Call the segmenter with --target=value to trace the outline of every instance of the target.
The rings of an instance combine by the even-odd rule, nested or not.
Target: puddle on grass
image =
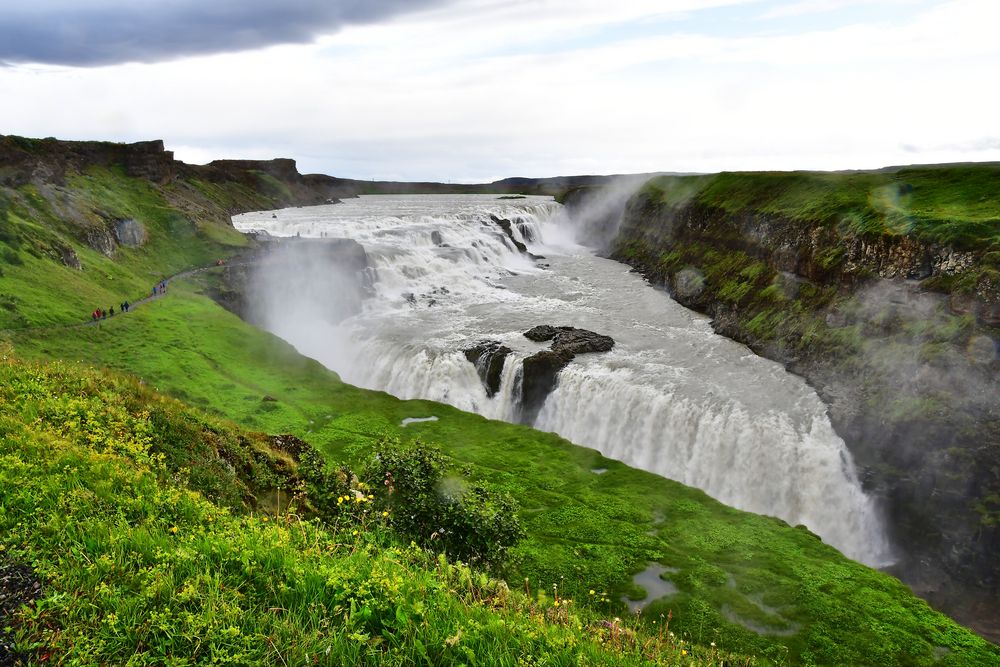
[[[801,624],[789,621],[780,616],[777,616],[778,622],[786,627],[775,627],[770,625],[766,625],[756,620],[747,618],[738,613],[728,605],[723,605],[721,609],[723,616],[732,623],[737,624],[760,635],[766,635],[782,637],[787,637],[797,634],[801,629]],[[757,603],[752,600],[750,601],[758,607]]]
[[[663,523],[665,519],[665,514],[661,511],[657,510],[653,512],[652,524],[652,528],[646,531],[646,534],[654,537],[658,535],[658,527]]]
[[[663,579],[661,575],[665,573],[676,573],[679,569],[664,566],[656,562],[650,563],[647,568],[633,576],[633,581],[637,586],[641,586],[648,593],[642,600],[631,600],[626,596],[622,598],[632,613],[637,613],[654,601],[660,598],[676,594],[678,590],[675,584],[671,581]]]
[[[401,421],[400,426],[405,427],[412,423],[429,422],[438,421],[438,416],[431,416],[429,417],[411,417],[405,418]]]
[[[728,605],[723,605],[721,611],[726,619],[758,634],[785,637],[797,634],[801,629],[801,624],[789,620],[783,617],[779,608],[771,606],[764,602],[762,593],[744,596],[747,601],[773,620],[774,625],[769,625],[753,619],[746,618]],[[727,586],[736,590],[736,581],[732,574],[727,574]]]

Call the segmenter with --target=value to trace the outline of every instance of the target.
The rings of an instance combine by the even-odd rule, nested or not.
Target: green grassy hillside
[[[789,527],[781,521],[732,510],[685,486],[630,468],[558,438],[520,426],[491,421],[431,402],[398,400],[384,394],[355,389],[273,337],[252,328],[190,289],[177,284],[172,294],[129,315],[73,331],[57,330],[13,337],[20,356],[77,360],[128,371],[149,385],[260,431],[294,433],[318,447],[333,461],[357,465],[382,436],[435,441],[465,466],[470,479],[487,481],[517,498],[528,537],[514,552],[507,574],[515,588],[527,576],[531,590],[551,591],[551,587],[610,616],[627,614],[619,596],[637,594],[627,575],[655,561],[677,570],[671,577],[679,593],[649,608],[652,621],[671,611],[674,631],[688,640],[781,662],[832,664],[935,664],[935,658],[947,655],[955,665],[1000,659],[989,645],[932,610],[897,581],[844,558],[807,531]],[[399,427],[403,417],[437,415],[440,421]],[[608,468],[607,474],[592,474],[594,468]]]
[[[567,596],[530,597],[495,580],[400,540],[390,528],[392,519],[359,503],[330,521],[304,520],[291,510],[272,515],[225,507],[226,489],[194,491],[186,476],[198,468],[182,451],[162,445],[187,430],[183,443],[198,449],[206,435],[187,428],[197,422],[229,442],[261,440],[261,436],[215,421],[144,388],[134,380],[69,364],[25,365],[2,348],[0,362],[0,563],[28,563],[45,583],[39,600],[0,628],[0,635],[11,634],[22,659],[31,664],[286,664],[681,665],[752,664],[756,661],[683,641],[663,628],[648,630],[575,607]]]
[[[16,189],[0,189],[0,329],[75,323],[84,320],[95,308],[107,308],[146,296],[155,282],[186,268],[205,265],[246,248],[248,240],[229,226],[225,208],[206,197],[200,201],[201,216],[188,216],[175,204],[190,184],[180,182],[169,187],[155,185],[143,179],[128,178],[112,169],[95,168],[70,176],[65,186],[26,185]],[[103,231],[107,220],[137,220],[146,231],[148,239],[140,248],[118,246],[110,257],[86,242]],[[62,260],[64,256],[76,257],[81,269]],[[221,187],[205,189],[221,200]]]
[[[986,165],[952,165],[941,167],[912,167],[880,172],[735,172],[704,176],[662,177],[650,181],[645,187],[667,205],[676,206],[696,202],[732,213],[753,212],[783,216],[804,222],[842,225],[850,232],[893,235],[911,234],[922,240],[969,249],[1000,248],[1000,199],[995,195],[1000,181],[1000,164]]]
[[[281,341],[246,324],[201,294],[211,273],[173,283],[168,295],[98,324],[71,327],[94,308],[137,296],[163,275],[240,251],[246,242],[212,217],[239,201],[238,188],[186,181],[154,186],[108,169],[90,170],[36,196],[37,185],[6,190],[0,253],[15,252],[0,277],[9,343],[0,384],[0,541],[10,562],[33,564],[45,584],[42,600],[18,616],[17,644],[68,663],[156,663],[235,662],[435,664],[674,664],[694,653],[702,663],[720,662],[717,648],[763,664],[1000,665],[1000,650],[928,607],[897,580],[846,559],[805,529],[728,508],[693,489],[622,465],[555,436],[424,401],[406,401],[353,387]],[[398,537],[390,525],[302,522],[278,493],[297,482],[296,463],[260,433],[292,433],[316,447],[330,463],[360,469],[378,443],[418,439],[436,444],[455,461],[464,485],[486,484],[515,498],[526,536],[497,571],[521,597],[477,572],[442,562]],[[90,248],[83,232],[96,210],[142,221],[150,240],[140,248],[118,247],[111,258]],[[623,597],[643,598],[630,576],[653,563],[664,565],[677,592],[648,606],[635,636],[612,619],[628,615]],[[74,248],[83,270],[64,265],[62,246]],[[581,610],[573,616],[556,606],[552,591]],[[431,416],[440,420],[401,427],[402,418]],[[14,360],[64,361],[45,367]],[[666,617],[675,636],[660,635]]]

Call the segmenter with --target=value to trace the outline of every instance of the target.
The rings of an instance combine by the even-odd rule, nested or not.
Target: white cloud
[[[798,0],[800,1],[782,3],[764,12],[760,18],[767,19],[794,17],[831,12],[859,7],[874,7],[890,5],[915,5],[920,0]]]
[[[347,29],[316,44],[190,59],[155,65],[131,65],[86,70],[43,68],[0,68],[0,98],[0,127],[9,133],[132,140],[162,136],[183,160],[200,161],[215,157],[297,157],[303,169],[357,177],[476,180],[522,175],[751,168],[850,168],[918,161],[1000,159],[1000,147],[977,139],[995,136],[995,110],[1000,107],[1000,94],[993,85],[1000,62],[1000,45],[991,33],[1000,22],[1000,3],[984,0],[954,0],[886,23],[857,23],[796,34],[761,35],[757,20],[737,35],[715,33],[698,9],[706,3],[681,0],[611,4],[593,1],[506,2],[478,0],[453,9],[424,11],[382,24]],[[719,0],[715,16],[734,3]]]

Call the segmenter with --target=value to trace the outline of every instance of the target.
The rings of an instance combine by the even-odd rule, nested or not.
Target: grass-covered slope
[[[189,267],[206,265],[246,248],[248,240],[225,223],[225,208],[214,209],[215,216],[189,217],[165,199],[168,186],[159,186],[143,179],[127,178],[114,169],[92,168],[83,173],[70,175],[63,186],[25,185],[18,188],[0,188],[0,328],[18,328],[42,325],[70,324],[85,320],[93,309],[109,307],[145,296],[159,280]],[[107,230],[108,221],[131,220],[142,226],[147,238],[138,248],[117,245]],[[168,187],[178,189],[188,186],[178,183]]]
[[[843,225],[846,230],[859,234],[912,235],[923,241],[952,245],[964,249],[1000,248],[1000,204],[996,192],[1000,178],[1000,164],[950,165],[938,167],[912,167],[872,172],[738,172],[686,177],[660,177],[649,182],[646,187],[657,193],[661,202],[673,206],[695,202],[722,209],[732,214],[749,212],[781,216],[804,222]]]
[[[585,608],[576,613],[566,596],[531,598],[493,579],[401,541],[389,528],[390,519],[360,503],[331,522],[304,520],[295,513],[261,514],[225,506],[226,489],[193,490],[187,477],[202,465],[171,445],[180,440],[197,450],[211,433],[225,441],[251,443],[263,437],[208,418],[125,377],[66,364],[25,364],[0,348],[0,564],[29,565],[44,584],[37,601],[0,621],[0,654],[4,665],[13,657],[4,647],[12,642],[25,664],[165,664],[580,665],[751,664],[755,661],[685,642],[663,629],[634,629]]]
[[[356,465],[382,436],[434,441],[466,467],[470,480],[484,480],[516,497],[528,538],[514,552],[507,576],[516,589],[527,576],[531,590],[558,591],[610,617],[628,613],[618,596],[634,592],[628,574],[656,561],[677,570],[669,576],[679,592],[647,609],[651,621],[672,612],[672,629],[687,640],[756,656],[763,661],[835,664],[1000,664],[1000,652],[928,607],[894,579],[849,561],[805,530],[788,527],[782,521],[732,510],[690,488],[625,466],[551,435],[461,412],[447,406],[421,401],[406,401],[344,385],[336,376],[271,336],[252,328],[179,283],[169,296],[128,315],[79,330],[24,333],[14,338],[19,355],[84,361],[131,372],[149,385],[258,430],[294,433],[318,447],[332,460]],[[437,415],[440,421],[399,426],[402,417]],[[607,468],[605,475],[592,474],[593,468]]]
[[[661,562],[677,592],[649,606],[644,624],[669,616],[677,639],[700,645],[705,662],[718,658],[710,646],[780,664],[1000,664],[998,650],[930,608],[894,579],[847,560],[804,529],[727,508],[695,490],[622,465],[550,434],[488,420],[428,401],[405,401],[349,386],[284,343],[244,323],[200,294],[206,275],[172,284],[168,295],[98,325],[74,326],[93,309],[137,298],[163,276],[241,251],[247,241],[225,224],[226,212],[291,196],[280,181],[261,191],[267,173],[236,181],[182,176],[165,182],[132,176],[112,164],[67,171],[59,182],[31,181],[2,189],[6,217],[0,218],[0,330],[22,359],[80,361],[93,370],[5,361],[0,396],[0,538],[10,562],[34,564],[46,587],[41,603],[21,615],[19,643],[73,663],[165,662],[168,655],[180,664],[213,660],[253,663],[351,662],[504,664],[517,660],[564,664],[641,663],[642,653],[606,653],[590,639],[633,642],[612,618],[627,615],[623,595],[642,597],[630,574]],[[465,484],[487,484],[514,497],[527,538],[511,552],[504,574],[513,590],[529,589],[532,601],[512,593],[500,604],[495,583],[460,584],[480,574],[436,563],[380,525],[327,527],[302,523],[284,511],[297,474],[295,459],[259,432],[296,434],[318,448],[333,463],[359,466],[385,438],[433,441],[458,462]],[[149,236],[138,247],[106,242],[120,220],[137,220]],[[639,633],[668,665],[688,649],[651,629]],[[552,588],[581,607],[580,625],[555,610]],[[431,415],[440,420],[400,427],[402,418]],[[210,417],[158,395],[157,390],[207,413]],[[282,509],[281,520],[259,512]]]

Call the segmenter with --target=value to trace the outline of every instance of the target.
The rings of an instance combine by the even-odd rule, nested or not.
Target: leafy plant
[[[377,445],[363,476],[375,491],[378,507],[391,512],[393,526],[419,544],[444,552],[457,559],[490,567],[499,567],[506,553],[525,535],[517,514],[517,504],[510,496],[453,472],[450,460],[438,448],[418,442],[404,445],[396,438],[385,438]]]

